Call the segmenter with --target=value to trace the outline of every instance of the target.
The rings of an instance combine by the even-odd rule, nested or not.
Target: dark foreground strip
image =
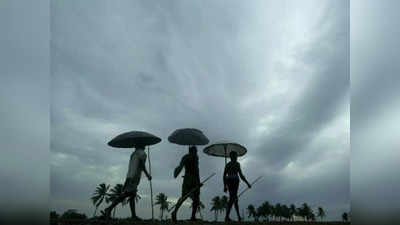
[[[251,221],[241,222],[231,222],[227,223],[223,222],[203,221],[194,222],[190,221],[179,221],[176,223],[171,222],[173,221],[158,221],[156,220],[152,222],[151,220],[137,221],[132,220],[128,219],[113,219],[108,221],[96,219],[88,219],[84,220],[80,219],[70,220],[64,220],[58,219],[60,220],[50,220],[50,225],[129,225],[133,224],[154,225],[172,225],[176,224],[180,225],[191,225],[189,224],[198,225],[204,225],[202,224],[211,225],[270,225],[350,225],[350,222],[306,222],[302,221],[290,222],[280,222],[276,221],[266,222],[255,222]]]

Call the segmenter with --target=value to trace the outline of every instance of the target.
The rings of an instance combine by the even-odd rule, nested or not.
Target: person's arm
[[[224,191],[225,193],[227,191],[226,178],[227,170],[225,165],[224,174],[223,172],[223,177]]]
[[[148,172],[145,165],[146,157],[142,157],[144,158],[141,158],[139,162],[140,162],[140,165],[142,169],[146,176],[147,176],[148,180],[151,180],[152,178],[150,174]]]
[[[197,171],[196,177],[197,176],[196,178],[198,183],[199,183],[200,187],[204,186],[203,185],[201,182],[200,178],[199,169]]]
[[[239,163],[238,162],[239,171],[239,175],[242,180],[247,184],[250,189],[251,187],[251,186],[243,174]]]
[[[196,156],[196,161],[197,167],[196,168],[197,172],[196,170],[196,175],[197,177],[196,178],[199,184],[202,186],[200,179],[200,174],[199,170],[200,172],[199,167],[198,159]]]
[[[178,167],[175,168],[174,173],[174,178],[175,178],[179,175],[185,164],[186,159],[185,155],[181,160],[180,165],[179,163]]]

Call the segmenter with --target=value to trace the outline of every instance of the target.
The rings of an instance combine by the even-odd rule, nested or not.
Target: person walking
[[[226,164],[224,171],[223,178],[224,188],[224,192],[225,192],[229,191],[229,197],[228,206],[226,210],[226,214],[225,219],[226,222],[231,221],[230,217],[230,213],[233,203],[235,208],[239,223],[241,219],[239,211],[238,198],[238,194],[239,182],[240,182],[239,178],[247,184],[250,189],[252,187],[246,179],[241,170],[240,164],[237,160],[237,153],[233,151],[229,154],[230,158],[230,162]]]
[[[179,165],[175,168],[174,173],[174,179],[179,175],[183,168],[185,168],[185,172],[184,177],[182,188],[182,195],[178,200],[175,206],[174,210],[171,214],[172,221],[177,222],[177,213],[180,207],[189,196],[192,200],[192,212],[191,221],[196,221],[196,213],[199,208],[200,200],[200,187],[203,185],[200,183],[199,166],[198,157],[197,153],[197,149],[194,145],[189,148],[189,153],[183,156]],[[197,189],[190,194],[188,193],[197,188]]]
[[[128,170],[124,186],[122,195],[121,195],[111,203],[111,205],[104,210],[105,217],[110,218],[112,210],[127,197],[131,197],[129,202],[132,216],[132,219],[137,220],[142,220],[141,218],[137,217],[135,207],[135,198],[137,194],[137,187],[140,183],[141,177],[143,171],[149,180],[153,179],[148,172],[145,165],[147,156],[145,152],[145,145],[135,145],[135,151],[131,154],[129,164]]]

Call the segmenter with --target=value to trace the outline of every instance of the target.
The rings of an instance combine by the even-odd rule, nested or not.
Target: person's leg
[[[111,215],[112,210],[128,196],[128,193],[124,193],[121,195],[111,203],[111,205],[104,210],[106,217],[110,217]]]
[[[196,213],[199,207],[200,202],[200,198],[199,194],[201,193],[194,193],[194,195],[192,199],[193,200],[192,205],[192,213],[191,220],[196,220]]]
[[[225,221],[229,221],[231,220],[230,217],[230,213],[233,203],[233,199],[231,195],[229,198],[228,204],[228,208],[227,206],[226,212]]]
[[[185,199],[184,200],[182,195],[178,200],[172,213],[171,212],[171,217],[172,221],[176,222],[177,220],[176,215],[177,217],[177,213],[180,207],[183,203]]]
[[[226,211],[225,221],[230,221],[230,213],[234,200],[233,196],[234,192],[233,192],[234,190],[233,189],[232,182],[227,180],[227,185],[229,193],[229,198],[228,205]]]
[[[131,214],[132,218],[137,218],[136,212],[135,209],[135,201],[136,193],[134,193],[130,198],[129,204],[130,206]]]
[[[131,218],[133,219],[140,220],[140,218],[138,218],[136,214],[135,203],[135,198],[137,194],[137,190],[138,182],[134,182],[136,181],[132,179],[128,179],[125,183],[124,188],[124,190],[123,190],[127,197],[129,197],[129,204],[131,212]]]
[[[239,212],[238,199],[236,198],[235,202],[234,200],[234,205],[237,215],[239,222],[241,221],[241,217]]]
[[[179,209],[185,200],[189,197],[188,194],[191,190],[192,186],[191,179],[190,181],[188,177],[185,177],[182,185],[182,189],[181,196],[178,200],[172,213],[171,212],[171,217],[172,221],[176,222],[177,220],[177,213]]]
[[[234,205],[237,215],[239,221],[241,221],[240,212],[239,213],[238,197],[237,193],[238,191],[239,185],[239,181],[238,181],[234,183],[233,188],[233,193]]]

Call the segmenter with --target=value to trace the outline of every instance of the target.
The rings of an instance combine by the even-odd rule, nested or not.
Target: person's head
[[[231,161],[237,161],[237,156],[238,158],[237,153],[238,152],[233,151],[229,153],[229,154]]]
[[[133,147],[136,149],[144,150],[145,149],[145,145],[139,144],[138,144]]]
[[[197,154],[197,150],[196,146],[190,146],[189,149],[189,153],[192,154]]]

